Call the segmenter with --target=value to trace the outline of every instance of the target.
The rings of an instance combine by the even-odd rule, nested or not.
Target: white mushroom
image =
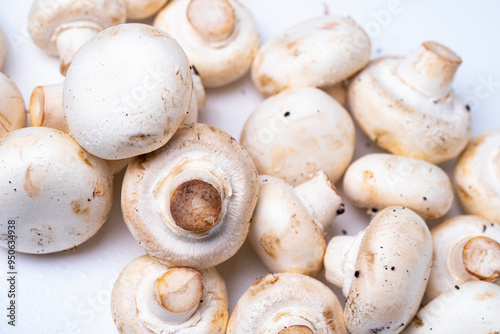
[[[142,24],[123,24],[103,30],[92,40],[83,46],[70,67],[64,84],[63,101],[64,111],[70,131],[79,144],[91,153],[104,159],[115,160],[126,158],[153,151],[166,143],[181,124],[189,109],[192,93],[192,78],[189,63],[183,51],[173,38],[156,28]]]
[[[147,18],[157,13],[169,0],[123,0],[124,4],[125,4],[126,8],[127,19],[138,20]]]
[[[354,149],[355,136],[353,123],[347,111],[336,101],[323,91],[310,87],[300,87],[288,89],[275,96],[268,98],[258,106],[250,116],[244,126],[241,136],[241,143],[253,159],[260,174],[272,175],[281,178],[291,185],[296,185],[306,181],[313,174],[320,169],[324,170],[330,180],[334,183],[338,181],[351,161]]]
[[[499,333],[500,327],[500,287],[494,284],[486,282],[476,281],[465,283],[458,288],[451,290],[441,295],[421,309],[407,328],[403,333],[406,334],[424,334],[433,333],[446,334],[469,333],[486,333],[495,334]]]
[[[342,288],[343,293],[347,298],[345,313],[345,322],[350,333],[400,333],[417,312],[425,290],[431,267],[432,253],[432,242],[429,230],[422,218],[408,208],[392,206],[380,211],[370,223],[366,230],[355,236],[338,236],[333,238],[328,245],[324,260],[326,279],[333,284]]]
[[[487,131],[472,140],[467,148],[459,158],[454,171],[454,182],[457,194],[463,209],[466,213],[480,216],[495,222],[500,222],[500,129]]]
[[[6,49],[5,38],[2,30],[0,26],[0,70],[2,67],[5,59],[6,53]]]
[[[49,0],[35,0],[32,5],[28,19],[28,29],[32,39],[37,46],[45,52],[53,56],[59,56],[60,60],[60,70],[61,74],[65,75],[68,68],[79,49],[100,31],[111,26],[120,24],[125,22],[126,16],[126,11],[125,6],[122,0],[104,0],[96,1],[62,0],[57,1]]]
[[[26,126],[26,114],[24,102],[21,94],[15,83],[2,73],[0,73],[0,137],[12,131]]]
[[[164,263],[174,266],[187,266],[195,268],[207,268],[220,264],[236,253],[243,243],[248,233],[250,219],[256,203],[258,194],[258,182],[257,173],[249,156],[233,138],[216,128],[203,124],[189,124],[181,127],[166,145],[152,153],[134,158],[127,169],[122,186],[122,210],[126,224],[139,245],[150,255]]]
[[[69,249],[81,244],[95,234],[104,223],[110,210],[112,202],[112,175],[104,162],[83,150],[70,135],[54,129],[39,127],[28,127],[11,132],[0,138],[0,184],[3,190],[0,194],[0,246],[8,248],[8,222],[13,221],[17,238],[15,242],[16,251],[26,253],[50,253]]]
[[[227,334],[248,333],[304,334],[320,333],[325,334],[348,334],[343,319],[343,312],[340,304],[336,296],[329,288],[319,281],[308,276],[290,273],[270,274],[257,280],[240,298],[229,320]]]
[[[323,258],[326,246],[323,234],[326,227],[336,216],[344,212],[344,205],[338,191],[328,179],[325,173],[320,170],[309,180],[293,188],[282,180],[275,177],[263,175],[259,176],[260,186],[259,199],[253,215],[249,234],[249,238],[256,253],[269,270],[273,272],[290,272],[308,275],[316,275],[323,267]]]
[[[259,46],[259,40],[257,27],[252,15],[242,4],[235,0],[171,0],[166,7],[158,13],[153,25],[164,30],[176,39],[185,51],[190,61],[197,69],[205,86],[210,88],[226,85],[236,80],[244,75],[250,67],[255,54]]]
[[[391,205],[398,205],[408,207],[416,212],[425,219],[435,219],[441,217],[447,213],[451,207],[453,199],[453,192],[451,183],[448,176],[440,167],[421,160],[389,154],[368,154],[353,162],[346,171],[344,179],[344,190],[347,197],[353,201],[356,206],[369,209],[372,213]]]
[[[252,67],[252,79],[255,85],[264,96],[274,95],[287,88],[304,86],[321,87],[326,87],[334,85],[346,79],[364,67],[369,61],[371,50],[371,46],[368,36],[350,17],[326,16],[305,22],[288,29],[270,40],[261,47],[254,60]]]
[[[500,284],[500,224],[491,222],[475,216],[459,216],[448,220],[438,225],[431,230],[434,248],[432,269],[423,303],[426,304],[444,292],[456,288],[467,281],[482,280]]]
[[[365,134],[379,146],[395,154],[417,158],[436,163],[440,163],[455,157],[465,148],[471,133],[471,118],[466,106],[459,96],[450,89],[454,75],[461,62],[460,58],[447,48],[435,42],[426,42],[406,58],[396,57],[384,57],[373,62],[350,82],[348,92],[348,101],[352,114]]]
[[[225,333],[228,319],[228,307],[226,287],[224,281],[215,268],[211,268],[198,271],[190,268],[175,268],[160,263],[148,256],[141,256],[127,265],[118,278],[113,289],[111,299],[111,307],[115,324],[119,332],[126,334],[195,333]]]

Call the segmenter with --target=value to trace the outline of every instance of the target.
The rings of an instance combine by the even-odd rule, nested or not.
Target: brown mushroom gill
[[[219,39],[228,36],[233,30],[235,22],[235,14],[234,9],[228,0],[192,0],[189,4],[187,11],[187,17],[192,26],[199,34],[207,39]]]
[[[294,325],[285,328],[278,333],[279,334],[313,334],[313,332],[309,327],[302,325]]]
[[[189,268],[176,268],[166,272],[163,276],[156,281],[156,291],[155,289],[156,298],[159,304],[168,311],[174,313],[184,313],[193,310],[200,303],[203,292],[203,285],[201,275],[199,271]]]
[[[467,241],[463,249],[462,254],[463,264],[467,272],[481,280],[484,280],[490,282],[497,280],[500,276],[500,244],[491,238],[481,236],[475,237]]]

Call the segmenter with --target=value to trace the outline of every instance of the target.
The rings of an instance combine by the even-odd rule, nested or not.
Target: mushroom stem
[[[235,23],[235,15],[234,8],[228,0],[191,0],[188,6],[187,13],[188,20],[196,32],[204,39],[210,41],[220,41],[225,39],[232,33]]]
[[[29,110],[30,116],[30,121],[32,126],[38,126],[49,127],[68,133],[69,129],[64,114],[62,101],[63,85],[55,85],[37,86],[33,91],[30,100]]]
[[[333,219],[344,211],[344,205],[338,192],[334,185],[332,184],[323,170],[320,170],[315,173],[311,179],[295,187],[294,188],[294,192],[304,205],[317,223],[319,223],[324,230]]]
[[[496,281],[500,276],[500,243],[490,238],[481,236],[472,238],[465,243],[462,253],[462,259],[465,270],[470,274],[478,278],[478,279],[490,282]]]
[[[435,42],[425,42],[416,50],[405,58],[398,67],[398,76],[407,84],[428,97],[439,100],[447,97],[451,90],[451,85],[456,71],[461,63],[460,57],[444,46]]]
[[[309,327],[302,325],[292,325],[281,330],[278,334],[313,334],[313,332]]]

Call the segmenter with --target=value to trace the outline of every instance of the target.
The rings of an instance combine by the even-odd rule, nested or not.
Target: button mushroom
[[[477,281],[473,282],[467,282],[455,289],[448,291],[435,299],[420,310],[403,334],[421,334],[434,333],[445,334],[468,333],[486,333],[495,334],[499,333],[500,325],[500,287],[494,284],[486,282]]]
[[[26,114],[24,102],[21,94],[15,83],[2,73],[0,73],[0,137],[12,131],[26,126]]]
[[[125,22],[126,16],[126,11],[125,6],[122,0],[83,1],[77,0],[56,1],[50,0],[35,0],[32,5],[28,19],[28,29],[32,39],[38,47],[51,56],[59,56],[60,60],[60,70],[61,74],[65,75],[73,59],[80,48],[100,31],[111,26],[120,24]]]
[[[134,20],[144,19],[149,17],[157,13],[169,0],[123,0],[126,7],[127,18]]]
[[[342,288],[343,293],[347,298],[345,313],[345,322],[350,333],[400,333],[415,315],[424,294],[431,267],[432,253],[432,242],[429,230],[422,218],[408,208],[392,206],[380,211],[370,223],[366,230],[355,236],[339,236],[332,238],[327,248],[324,261],[326,279],[333,284]]]
[[[355,137],[353,122],[345,109],[326,93],[318,89],[310,87],[300,87],[287,89],[275,96],[270,97],[260,104],[250,116],[244,126],[241,136],[241,143],[253,159],[260,174],[272,175],[281,178],[290,184],[294,186],[306,181],[313,174],[320,169],[324,170],[330,180],[335,183],[339,180],[350,162],[353,154]]]
[[[65,250],[81,244],[95,234],[104,223],[110,210],[112,202],[112,176],[106,163],[84,151],[71,136],[54,129],[39,127],[28,127],[11,132],[1,138],[0,151],[0,184],[3,190],[0,194],[0,245],[6,248],[8,244],[7,221],[14,220],[17,238],[15,243],[16,251],[26,253],[50,253]]]
[[[423,303],[424,305],[444,292],[460,286],[467,281],[478,280],[483,280],[500,284],[500,224],[491,222],[475,216],[459,216],[448,220],[438,225],[431,230],[434,248],[432,269]]]
[[[466,213],[481,216],[489,220],[500,223],[500,129],[487,131],[472,140],[467,148],[459,158],[454,171],[454,182],[458,197],[463,208]]]
[[[270,274],[257,280],[240,298],[229,320],[227,334],[245,333],[309,334],[318,333],[333,334],[347,334],[343,318],[343,312],[340,304],[336,296],[329,288],[319,281],[308,276],[290,273]]]
[[[458,95],[451,90],[452,79],[462,60],[450,50],[437,42],[426,42],[411,54],[404,58],[396,57],[384,57],[373,62],[350,82],[348,90],[348,101],[352,114],[365,134],[379,146],[395,154],[417,158],[436,163],[440,163],[455,157],[465,148],[471,133],[471,118],[466,106]]]
[[[215,268],[204,269],[199,271],[183,267],[179,268],[171,267],[160,263],[148,256],[140,256],[127,265],[118,278],[113,289],[111,299],[111,307],[116,327],[120,333],[134,334],[165,333],[225,333],[228,319],[228,307],[226,287],[224,281]]]
[[[118,160],[153,151],[166,143],[181,124],[188,111],[192,93],[192,78],[189,63],[183,51],[173,38],[156,28],[142,24],[124,24],[109,28],[101,32],[80,50],[68,71],[64,86],[63,99],[64,111],[70,131],[79,144],[91,153],[104,159]]]
[[[0,70],[2,67],[5,59],[6,53],[6,48],[4,35],[2,30],[0,26]]]
[[[293,188],[279,178],[263,175],[259,176],[260,186],[259,199],[253,215],[249,234],[249,238],[256,253],[270,271],[275,272],[291,272],[309,275],[316,275],[322,268],[323,258],[326,246],[323,235],[324,230],[333,219],[344,210],[344,205],[338,192],[328,179],[325,173],[320,170],[309,180]]]
[[[437,166],[422,160],[388,154],[368,154],[352,163],[347,170],[344,179],[344,190],[347,197],[353,201],[356,206],[370,209],[369,212],[375,212],[391,205],[399,205],[408,207],[416,212],[425,219],[435,219],[441,217],[447,213],[451,207],[453,199],[453,192],[451,183],[446,173]]]
[[[237,1],[231,0],[171,0],[164,9],[159,12],[154,22],[155,26],[165,31],[174,37],[184,49],[191,63],[195,65],[205,86],[210,88],[224,86],[236,80],[244,75],[250,67],[255,54],[259,46],[259,38],[256,24],[251,13],[241,4]]]
[[[219,264],[231,257],[242,245],[248,233],[250,219],[257,200],[258,192],[258,180],[255,168],[249,156],[235,140],[225,133],[213,127],[202,124],[183,125],[165,146],[149,154],[134,158],[127,169],[122,186],[122,210],[126,224],[139,245],[150,255],[164,263],[174,266],[187,266],[195,268],[208,268]]]
[[[334,85],[346,79],[361,69],[369,62],[371,47],[369,39],[365,32],[350,17],[326,16],[305,22],[288,29],[270,40],[261,47],[254,60],[252,67],[252,79],[255,85],[264,96],[274,95],[287,88],[304,86],[321,87],[326,87]]]

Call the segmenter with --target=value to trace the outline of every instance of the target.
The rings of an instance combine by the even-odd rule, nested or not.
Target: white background
[[[500,3],[496,0],[411,1],[361,0],[342,1],[324,0],[244,0],[244,4],[252,11],[257,21],[262,42],[288,27],[307,19],[330,13],[351,16],[366,29],[372,40],[372,57],[405,54],[427,39],[444,43],[462,57],[463,63],[455,78],[454,88],[472,108],[473,123],[473,136],[500,125]],[[6,290],[7,254],[4,249],[0,249],[0,333],[58,334],[65,333],[116,333],[109,307],[109,298],[113,283],[123,267],[143,252],[130,235],[122,219],[119,203],[121,175],[115,179],[115,192],[114,205],[107,222],[96,235],[73,252],[48,255],[17,255],[18,284],[16,329],[8,326],[6,316],[7,294]],[[31,41],[27,32],[27,14],[32,1],[25,0],[14,1],[0,0],[0,23],[7,39],[7,58],[2,71],[18,85],[27,105],[32,90],[37,85],[61,83],[63,79],[58,70],[58,60],[42,53]],[[227,87],[207,91],[207,107],[202,111],[200,121],[219,127],[238,139],[245,120],[262,99],[247,76]],[[245,244],[234,257],[218,267],[226,281],[231,312],[240,296],[258,276],[266,275],[267,271],[256,257],[249,244]],[[328,240],[344,228],[351,236],[367,226],[369,219],[362,210],[355,209],[346,199],[346,213],[335,220],[328,230]],[[369,151],[378,151],[358,130],[355,158]],[[445,219],[461,213],[456,203]],[[455,161],[451,161],[441,165],[449,173]],[[342,302],[345,301],[338,289],[334,289]],[[429,226],[434,226],[437,222],[429,222]],[[318,279],[325,280],[321,272]]]

